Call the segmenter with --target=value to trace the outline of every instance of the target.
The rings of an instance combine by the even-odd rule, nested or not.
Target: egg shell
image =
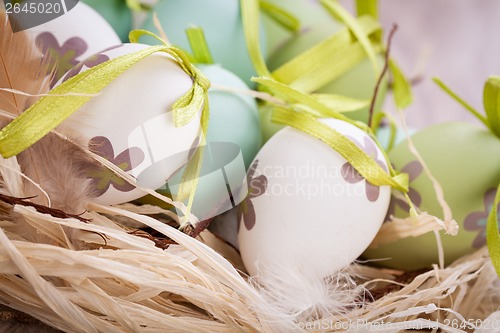
[[[29,35],[34,39],[43,53],[48,55],[57,67],[52,86],[68,71],[79,62],[96,53],[104,49],[112,46],[121,44],[121,41],[113,29],[99,13],[84,3],[80,1],[69,11],[65,14],[53,20],[35,27],[26,30]]]
[[[228,142],[210,142],[204,146],[201,168],[197,177],[198,182],[191,211],[199,220],[208,220],[229,210],[244,200],[247,192],[247,188],[244,182],[246,178],[246,172],[240,148],[236,144]],[[192,179],[184,179],[186,166],[170,178],[165,186],[157,191],[168,196],[177,201],[183,201],[186,205],[188,202],[188,197],[180,198],[178,196],[181,185],[185,182],[189,183]],[[146,203],[155,203],[149,196],[140,201]],[[183,212],[179,211],[176,213],[180,214]]]
[[[249,79],[256,75],[247,50],[240,12],[241,12],[239,0],[160,0],[153,9],[157,14],[161,24],[170,42],[183,48],[189,50],[190,48],[185,31],[188,27],[198,26],[203,29],[209,48],[216,63],[220,63],[223,67],[240,77],[248,86],[255,86]],[[143,26],[144,29],[157,32],[151,14]],[[157,44],[156,40],[145,37],[143,42]],[[263,39],[260,47],[265,48],[265,43]]]
[[[485,244],[485,226],[487,213],[491,208],[496,187],[500,181],[500,139],[485,129],[474,124],[457,122],[437,125],[425,129],[412,136],[414,144],[432,173],[443,188],[445,199],[452,211],[453,217],[459,225],[460,229],[457,236],[452,236],[441,233],[445,257],[445,263],[449,264],[456,259],[474,251]],[[438,251],[434,232],[417,237],[410,237],[366,251],[363,256],[368,259],[391,258],[373,263],[385,267],[411,270],[428,267],[438,262]],[[443,219],[442,209],[438,202],[430,180],[421,167],[415,157],[409,150],[408,143],[404,141],[390,152],[389,158],[398,170],[409,172],[410,178],[410,197],[419,209]],[[403,202],[393,198],[389,212],[400,218],[408,217],[408,211]]]
[[[317,44],[330,37],[344,27],[341,23],[332,20],[321,22],[316,22],[304,26],[300,33],[290,38],[278,49],[270,56],[267,63],[271,71],[275,70],[290,60],[315,46]],[[376,83],[378,79],[378,74],[374,71],[371,61],[366,58],[357,65],[331,82],[312,92],[316,93],[341,95],[362,100],[370,100],[373,96]],[[356,111],[344,113],[350,118],[367,123],[369,116],[369,106]],[[375,106],[376,113],[380,109],[384,101],[387,88],[387,79],[382,81],[379,89]],[[261,112],[262,127],[265,138],[272,136],[276,133],[276,129],[281,127],[268,126],[268,122],[263,119],[270,119],[270,115],[263,115]],[[384,63],[383,56],[379,55],[378,59],[381,66]]]
[[[390,199],[390,186],[376,187],[366,182],[339,153],[321,141],[295,129],[287,127],[279,132],[267,142],[257,155],[248,174],[249,196],[240,206],[241,218],[238,237],[239,246],[243,261],[250,274],[257,275],[262,272],[272,272],[279,274],[280,267],[289,267],[293,264],[299,270],[309,271],[322,276],[327,276],[348,265],[360,255],[369,245],[377,233],[385,217]],[[333,119],[325,119],[324,123],[353,140],[363,149],[376,156],[377,161],[386,167],[382,154],[373,141],[361,130],[345,122]]]
[[[133,176],[141,186],[155,189],[161,187],[174,172],[187,163],[189,149],[198,142],[200,130],[200,113],[185,126],[179,127],[174,126],[172,107],[173,103],[187,92],[192,87],[193,81],[170,56],[164,53],[155,53],[134,64],[70,117],[64,124],[65,130],[77,133],[89,143],[89,147]],[[143,196],[144,192],[127,185],[108,170],[92,170],[89,174],[101,195],[96,198],[97,202],[105,204],[116,204],[133,200]],[[93,57],[76,67],[76,71],[70,72],[67,76],[73,75],[106,60],[108,60],[149,47],[141,44],[124,44]]]
[[[129,33],[132,29],[132,12],[127,5],[125,0],[80,0],[93,8],[100,13],[113,28],[123,42],[129,42]]]

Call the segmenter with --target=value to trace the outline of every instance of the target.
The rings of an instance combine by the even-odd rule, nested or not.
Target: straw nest
[[[87,212],[81,216],[67,217],[44,207],[30,205],[27,200],[13,198],[9,193],[21,193],[22,176],[14,159],[0,161],[0,169],[3,180],[0,189],[0,303],[29,314],[54,327],[67,332],[220,332],[360,331],[397,332],[403,329],[441,329],[448,332],[468,332],[477,329],[491,329],[497,323],[500,300],[500,284],[485,249],[457,261],[449,267],[408,273],[355,264],[329,281],[330,295],[342,304],[335,313],[288,313],[278,293],[263,288],[246,276],[238,254],[235,250],[206,230],[195,239],[175,228],[176,218],[172,213],[153,206],[138,206],[130,204],[114,207],[89,204]]]

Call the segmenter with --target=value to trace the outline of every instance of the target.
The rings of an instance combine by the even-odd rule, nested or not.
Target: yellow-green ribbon
[[[499,185],[496,194],[492,209],[488,217],[486,230],[486,234],[487,244],[490,255],[491,260],[496,271],[498,276],[500,277],[500,238],[498,220],[499,219],[498,212],[498,207],[500,204],[500,183]]]
[[[176,48],[169,46],[158,36],[146,30],[135,30],[131,32],[129,37],[131,42],[138,42],[139,38],[145,35],[152,36],[169,48],[173,50],[174,55],[179,58],[178,62],[183,69],[193,78],[194,84],[190,91],[175,102],[173,106],[174,114],[174,121],[177,126],[183,126],[190,122],[197,113],[200,108],[203,107],[201,118],[201,125],[202,133],[201,140],[199,144],[201,146],[196,152],[189,163],[182,178],[183,180],[180,186],[178,197],[183,197],[189,195],[187,207],[187,213],[184,217],[181,223],[181,228],[185,227],[188,223],[189,216],[194,202],[194,198],[198,184],[202,164],[203,148],[206,142],[206,138],[209,122],[209,114],[208,91],[211,82],[203,75],[201,71],[192,64],[185,53]],[[202,34],[201,38],[205,39]]]
[[[333,81],[360,63],[366,58],[366,53],[364,47],[358,41],[354,40],[348,28],[344,28],[317,44],[311,48],[290,60],[272,72],[272,77],[277,80],[303,92],[313,92]],[[355,24],[360,32],[365,37],[381,30],[379,23],[369,16],[365,16],[354,20]],[[370,44],[370,48],[374,52],[378,52],[382,49],[377,45]]]
[[[264,14],[266,14],[282,27],[292,32],[297,32],[300,28],[300,21],[293,14],[281,7],[275,5],[269,2],[264,0],[260,0],[260,8]]]
[[[213,58],[209,49],[208,46],[203,29],[200,27],[192,27],[187,29],[186,28],[186,33],[190,46],[193,55],[193,59],[195,63],[200,64],[213,64],[214,62]]]
[[[377,73],[379,70],[379,65],[376,58],[376,52],[373,47],[368,37],[362,31],[357,23],[355,18],[340,4],[335,0],[320,0],[323,6],[335,17],[342,21],[351,31],[356,37],[359,42],[363,47],[375,70]]]
[[[247,48],[249,56],[256,72],[260,76],[265,76],[270,77],[271,75],[267,67],[260,45],[260,31],[259,27],[260,21],[260,5],[259,0],[240,0],[241,14]]]
[[[378,19],[378,0],[356,0],[356,12],[358,16],[369,15],[376,19]]]

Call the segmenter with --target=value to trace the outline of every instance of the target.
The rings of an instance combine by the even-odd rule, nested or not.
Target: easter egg
[[[185,49],[189,49],[189,44],[184,30],[195,25],[201,27],[204,31],[207,42],[216,63],[220,63],[223,67],[240,77],[249,85],[253,85],[249,78],[256,75],[247,50],[240,12],[240,2],[236,0],[160,0],[153,9],[157,14],[161,24],[170,42]],[[157,32],[151,15],[146,21],[143,27],[144,29]],[[145,43],[157,43],[156,40],[144,38]]]
[[[440,232],[444,251],[446,264],[478,249],[486,244],[485,230],[488,213],[492,207],[496,188],[500,180],[500,139],[490,132],[474,124],[457,122],[437,125],[423,130],[412,136],[413,142],[433,175],[443,188],[444,197],[452,211],[453,217],[460,226],[458,235],[452,236]],[[421,236],[408,238],[367,250],[363,256],[368,259],[389,259],[375,262],[376,264],[394,268],[411,270],[428,267],[438,262],[438,250],[435,236],[432,232]],[[408,148],[408,143],[404,141],[390,152],[389,158],[396,168],[409,174],[410,182],[410,190],[409,195],[415,205],[420,209],[439,218],[443,218],[442,209],[437,200],[431,181],[423,170],[422,166]],[[406,203],[393,197],[389,213],[401,218],[408,217],[408,207]]]
[[[246,176],[246,169],[261,147],[261,135],[258,112],[256,102],[253,97],[237,92],[246,91],[250,88],[234,74],[224,69],[219,64],[201,65],[196,65],[211,82],[212,86],[209,90],[210,118],[205,148],[192,211],[198,218],[204,220],[220,214],[239,204],[244,197],[238,194],[239,188]],[[170,178],[165,188],[159,188],[159,192],[170,197],[176,197],[182,185],[185,167]],[[142,203],[162,205],[162,203],[150,197],[141,199]]]
[[[48,56],[53,66],[50,68],[55,68],[55,74],[51,86],[54,86],[59,79],[68,71],[73,67],[88,57],[104,49],[112,46],[121,44],[121,41],[113,29],[100,14],[84,3],[78,2],[75,7],[66,13],[48,22],[29,29],[27,31],[35,41],[37,46],[45,56]]]
[[[360,255],[369,245],[377,233],[385,217],[390,201],[390,186],[377,187],[366,181],[339,153],[323,142],[295,129],[288,127],[279,132],[268,141],[256,156],[248,173],[247,180],[249,191],[246,199],[240,206],[240,221],[238,237],[239,246],[243,261],[250,274],[257,275],[262,272],[279,274],[280,267],[288,267],[292,265],[303,271],[310,271],[324,277],[348,265]],[[367,134],[353,125],[334,119],[327,119],[321,121],[346,136],[384,168],[388,168],[381,151]]]
[[[199,173],[195,175],[197,182],[196,188],[194,188],[194,178],[190,178],[186,173],[187,166],[176,172],[163,187],[157,190],[160,193],[180,202],[184,202],[187,206],[190,192],[195,190],[194,199],[191,208],[191,212],[201,221],[208,220],[233,208],[238,204],[243,201],[246,195],[246,187],[242,186],[246,178],[246,171],[240,147],[234,143],[228,142],[209,142],[205,145],[198,148],[202,148],[201,160]],[[150,195],[140,199],[138,202],[162,206],[167,209],[172,208],[157,200]],[[189,162],[188,166],[196,167],[197,159],[192,158]],[[190,150],[190,156],[193,156],[195,149]],[[186,192],[183,192],[183,186],[188,185]],[[181,211],[176,212],[180,215]]]
[[[64,130],[76,133],[87,142],[88,148],[117,166],[135,178],[140,186],[156,189],[162,186],[173,173],[187,163],[190,148],[196,145],[200,131],[200,114],[184,126],[176,127],[173,120],[172,105],[192,87],[192,80],[172,57],[164,53],[155,53],[134,64],[77,111],[64,122]],[[136,189],[104,167],[87,171],[95,189],[97,202],[105,204],[116,204],[133,200],[143,196],[144,192]],[[93,56],[78,65],[65,76],[62,81],[108,60],[141,50],[149,46],[139,44],[124,44]]]
[[[212,65],[196,65],[207,77],[211,81],[212,85],[209,91],[209,100],[211,111],[207,138],[207,142],[228,142],[233,143],[239,146],[242,152],[246,167],[248,167],[260,148],[262,143],[262,137],[260,129],[259,113],[255,99],[249,95],[245,95],[244,92],[249,90],[248,86],[234,74],[226,70],[219,65],[214,64]]]
[[[90,6],[100,13],[106,20],[114,29],[120,38],[124,43],[129,41],[128,37],[129,33],[132,29],[132,13],[126,3],[126,0],[81,0]]]

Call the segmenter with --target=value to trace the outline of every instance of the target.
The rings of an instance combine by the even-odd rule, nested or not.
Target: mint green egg
[[[195,26],[201,27],[204,31],[207,42],[215,62],[237,75],[250,86],[254,85],[249,79],[256,75],[247,50],[240,12],[240,5],[238,0],[160,0],[151,11],[157,13],[161,25],[171,43],[187,50],[191,49],[185,33],[186,29]],[[143,26],[144,29],[157,32],[153,22],[152,15],[150,15]],[[144,37],[144,42],[148,44],[155,44],[158,42]],[[263,39],[261,47],[265,49],[265,43]]]
[[[129,42],[128,36],[130,31],[132,30],[132,12],[126,4],[126,0],[81,0],[93,8],[102,15],[113,28],[123,42]],[[91,23],[89,21],[89,26]]]
[[[206,75],[213,85],[209,91],[210,115],[210,119],[207,138],[207,142],[230,142],[238,145],[242,152],[245,164],[247,169],[250,164],[259,150],[262,144],[262,136],[260,127],[259,114],[256,102],[254,98],[246,94],[224,91],[217,87],[224,87],[240,91],[249,91],[248,86],[239,78],[234,74],[218,65],[197,65],[198,68]]]
[[[486,219],[492,207],[496,188],[500,181],[500,139],[487,130],[473,124],[456,122],[437,125],[423,130],[412,136],[414,144],[434,176],[442,186],[445,199],[451,208],[453,217],[461,227],[457,236],[450,236],[441,232],[446,265],[460,257],[473,252],[486,244],[485,235]],[[381,259],[390,258],[389,260],[377,261],[373,264],[393,268],[411,270],[428,267],[438,262],[438,250],[435,236],[432,232],[421,236],[408,238],[367,250],[362,257],[366,259]],[[408,172],[410,176],[410,196],[419,209],[442,219],[443,215],[431,182],[414,156],[409,150],[407,142],[405,140],[388,155],[397,170]],[[389,213],[401,218],[408,217],[408,207],[401,201],[393,197]]]

